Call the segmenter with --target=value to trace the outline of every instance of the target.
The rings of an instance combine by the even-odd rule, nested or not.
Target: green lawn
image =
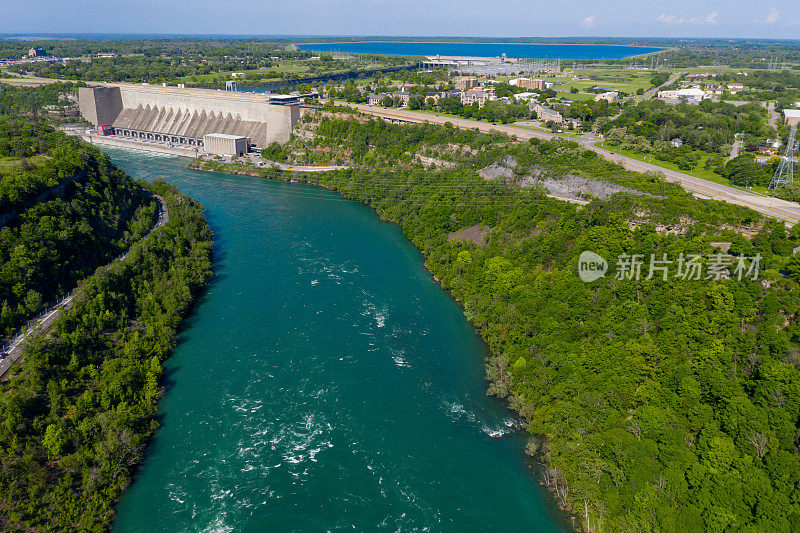
[[[646,71],[614,70],[588,69],[577,69],[576,75],[586,79],[571,81],[559,87],[558,90],[563,90],[568,91],[573,87],[582,90],[595,86],[606,87],[622,91],[633,94],[641,87],[645,91],[652,88],[650,81],[652,74]]]
[[[703,152],[696,168],[692,170],[688,171],[680,169],[677,165],[671,162],[660,160],[648,154],[644,154],[628,150],[624,150],[617,146],[613,146],[606,142],[600,142],[598,146],[616,154],[622,155],[640,161],[652,164],[659,167],[688,174],[705,180],[739,189],[761,194],[766,194],[766,188],[761,186],[754,186],[750,188],[741,187],[734,185],[727,179],[707,168],[703,168],[708,158],[712,154]]]
[[[557,91],[557,96],[564,99],[575,101],[593,101],[596,95],[588,93],[572,93],[568,91]]]

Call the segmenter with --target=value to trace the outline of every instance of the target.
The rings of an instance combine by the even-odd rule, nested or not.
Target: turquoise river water
[[[569,527],[531,471],[523,452],[525,436],[513,429],[514,415],[485,394],[483,362],[487,350],[456,304],[426,273],[422,257],[395,225],[382,222],[371,209],[314,186],[189,170],[181,158],[108,148],[112,160],[136,179],[164,178],[203,203],[215,236],[215,276],[179,336],[179,344],[166,365],[167,391],[160,405],[161,423],[134,483],[121,498],[114,530],[119,533],[169,531],[487,531],[566,531]]]

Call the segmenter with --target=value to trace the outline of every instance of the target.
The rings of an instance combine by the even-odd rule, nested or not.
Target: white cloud
[[[588,16],[578,23],[580,24],[578,25],[584,28],[592,28],[596,26],[597,20],[597,18],[595,14]]]
[[[676,16],[678,15],[664,13],[655,19],[656,21],[666,25],[714,25],[718,23],[717,19],[718,15],[718,11],[713,11],[704,18],[687,18]]]
[[[680,18],[675,15],[662,14],[655,20],[664,24],[681,24],[685,23],[685,19]]]
[[[778,22],[780,18],[780,14],[778,10],[773,6],[772,6],[767,14],[763,20],[763,23],[768,24],[774,24]]]

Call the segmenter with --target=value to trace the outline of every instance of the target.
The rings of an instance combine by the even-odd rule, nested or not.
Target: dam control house
[[[116,137],[160,142],[197,148],[205,151],[206,136],[212,135],[214,139],[246,138],[247,144],[259,148],[265,147],[273,142],[286,143],[300,115],[299,98],[207,89],[190,89],[179,87],[139,85],[118,83],[97,85],[79,88],[79,103],[81,115],[94,125],[110,125]],[[224,146],[234,147],[234,152],[225,155],[239,155],[242,140],[234,143],[226,142],[219,146],[215,143],[214,151]]]

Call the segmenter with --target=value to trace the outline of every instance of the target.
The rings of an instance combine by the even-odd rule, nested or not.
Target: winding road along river
[[[523,452],[525,436],[511,430],[512,414],[486,395],[483,368],[485,348],[455,302],[439,288],[422,266],[423,259],[395,225],[382,222],[371,209],[311,186],[188,170],[183,159],[118,149],[106,149],[113,161],[135,178],[164,178],[206,205],[208,221],[215,233],[215,276],[180,336],[178,346],[167,363],[167,390],[161,404],[161,423],[137,478],[120,501],[115,532],[192,531],[488,531],[564,531],[568,526],[530,470]]]

